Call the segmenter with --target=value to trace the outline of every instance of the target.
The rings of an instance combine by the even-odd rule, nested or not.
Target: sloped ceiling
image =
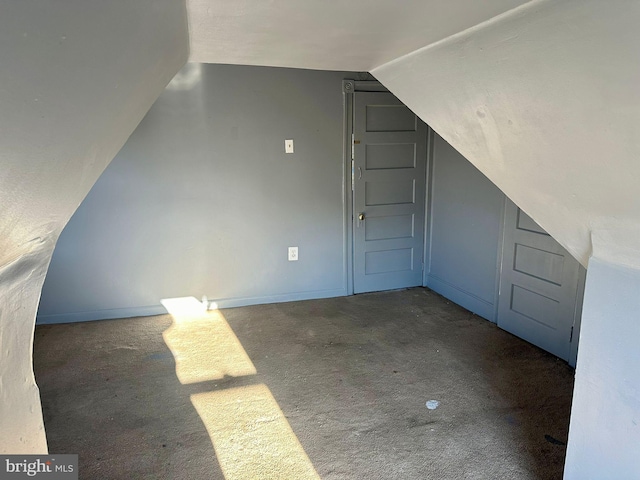
[[[422,0],[418,1],[368,0],[187,0],[191,49],[190,60],[194,62],[277,66],[329,70],[366,71],[468,28],[525,3],[525,0]]]
[[[188,0],[192,61],[371,72],[550,233],[585,266],[592,254],[613,263],[640,267],[640,202],[636,187],[640,178],[640,109],[640,63],[638,59],[640,3],[629,0],[534,0],[527,2],[516,0],[439,0],[399,2],[372,0],[337,2],[310,0]]]
[[[0,130],[2,137],[0,144],[0,353],[0,453],[45,453],[47,449],[38,389],[33,377],[32,356],[35,316],[46,271],[59,234],[84,197],[170,80],[189,57],[185,5],[173,0],[138,0],[131,2],[87,2],[80,0],[44,1],[5,2],[0,17]]]
[[[482,171],[513,200],[549,232],[586,267],[591,255],[615,264],[640,267],[640,161],[640,64],[638,60],[640,3],[623,0],[567,0],[562,2],[546,1],[532,2],[481,26],[415,52],[373,70],[374,75]]]

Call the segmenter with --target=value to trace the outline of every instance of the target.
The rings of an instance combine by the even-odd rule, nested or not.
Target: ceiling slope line
[[[507,20],[516,15],[523,14],[536,7],[542,5],[553,2],[551,0],[530,0],[530,1],[499,14],[486,20],[453,34],[436,41],[398,57],[388,62],[383,63],[368,71],[375,76],[375,71],[384,68],[391,68],[394,64],[403,62],[415,55],[418,55],[429,50],[471,35],[476,32],[500,23]]]

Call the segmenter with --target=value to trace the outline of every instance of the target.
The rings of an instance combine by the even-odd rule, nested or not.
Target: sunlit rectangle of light
[[[191,395],[191,400],[204,423],[213,443],[216,455],[226,480],[284,479],[295,480],[320,479],[318,475],[268,388],[264,385],[253,385]]]
[[[200,303],[190,297],[185,299],[182,306],[177,298],[167,302],[163,301],[163,305],[169,310],[174,320],[172,326],[163,333],[164,340],[174,356],[176,365],[176,374],[181,384],[188,384],[221,379],[226,376],[237,377],[256,374],[256,369],[233,331],[220,311],[207,311],[203,308],[198,309],[194,302]]]

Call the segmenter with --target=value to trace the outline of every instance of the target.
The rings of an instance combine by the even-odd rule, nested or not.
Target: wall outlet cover
[[[288,247],[288,260],[291,261],[297,261],[298,259],[298,247]]]
[[[294,153],[294,147],[293,140],[291,139],[289,140],[285,140],[285,153]]]

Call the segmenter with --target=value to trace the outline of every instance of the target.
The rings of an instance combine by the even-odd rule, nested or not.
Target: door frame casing
[[[353,175],[353,161],[354,103],[355,99],[354,94],[360,92],[375,92],[392,93],[378,81],[345,79],[342,83],[344,116],[343,117],[343,188],[344,216],[343,220],[344,236],[344,256],[345,260],[344,273],[347,295],[354,295],[354,231],[353,208],[354,204]],[[425,215],[423,230],[423,246],[422,251],[423,259],[422,286],[426,286],[426,280],[430,263],[430,239],[428,235],[431,229],[431,216],[429,212],[431,193],[431,186],[429,181],[432,162],[433,138],[432,130],[426,122],[427,150],[426,155],[424,209]]]
[[[356,90],[356,84],[362,83],[354,80],[346,79],[342,81],[343,101],[343,210],[344,214],[343,223],[344,238],[343,253],[343,258],[345,259],[344,270],[344,274],[347,295],[354,295],[353,272],[353,187],[352,164],[352,143],[353,121],[353,104],[354,94]]]
[[[570,350],[568,362],[571,367],[576,367],[579,344],[581,321],[586,280],[587,269],[583,267],[580,270],[578,282],[578,287],[576,295],[576,304],[574,314],[574,319],[572,328],[572,332],[570,344]]]

